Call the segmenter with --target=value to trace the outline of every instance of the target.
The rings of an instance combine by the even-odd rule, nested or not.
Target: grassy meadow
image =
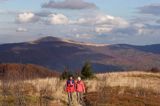
[[[137,71],[134,71],[130,72],[117,72],[101,74],[96,74],[96,78],[89,80],[85,80],[85,83],[87,91],[84,98],[85,102],[87,106],[160,106],[160,73],[143,72]],[[15,81],[1,80],[0,87],[0,106],[67,106],[67,94],[64,90],[65,81],[61,80],[57,77],[52,77],[54,78],[44,78],[29,80],[21,80]],[[76,101],[76,95],[74,92],[74,101],[73,105],[76,106],[80,106]]]

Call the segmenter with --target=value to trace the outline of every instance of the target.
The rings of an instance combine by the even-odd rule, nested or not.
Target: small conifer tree
[[[93,77],[92,67],[91,66],[90,62],[86,62],[83,67],[81,71],[82,78],[85,79],[89,79]]]

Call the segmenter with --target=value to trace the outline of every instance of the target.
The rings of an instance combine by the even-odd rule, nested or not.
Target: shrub
[[[65,71],[63,72],[62,73],[60,77],[61,80],[67,79],[69,76],[69,72]]]
[[[160,72],[160,69],[155,67],[149,70],[149,72],[151,72],[155,73]]]
[[[91,65],[89,62],[86,62],[82,68],[81,73],[83,79],[88,79],[93,78],[93,73]]]
[[[64,80],[70,78],[68,77],[72,75],[72,74],[71,70],[70,72],[69,69],[65,67],[65,68],[60,77],[61,80]]]

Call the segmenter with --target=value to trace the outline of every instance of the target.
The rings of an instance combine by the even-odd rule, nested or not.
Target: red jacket
[[[83,81],[77,81],[76,84],[76,92],[85,92],[85,86]]]
[[[74,80],[67,80],[66,84],[66,88],[65,91],[68,92],[75,92],[75,84]]]

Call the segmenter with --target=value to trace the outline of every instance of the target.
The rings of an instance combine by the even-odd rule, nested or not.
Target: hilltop
[[[46,67],[47,68],[54,70],[63,71],[65,67],[73,71],[79,71],[83,65],[86,61],[90,61],[92,63],[93,69],[96,72],[118,71],[139,70],[148,70],[152,68],[160,68],[160,44],[142,46],[138,46],[125,44],[115,44],[111,45],[105,44],[96,44],[81,42],[74,41],[66,39],[63,39],[55,37],[44,37],[34,41],[18,43],[4,44],[0,45],[0,62],[3,63],[11,63],[34,64]]]

